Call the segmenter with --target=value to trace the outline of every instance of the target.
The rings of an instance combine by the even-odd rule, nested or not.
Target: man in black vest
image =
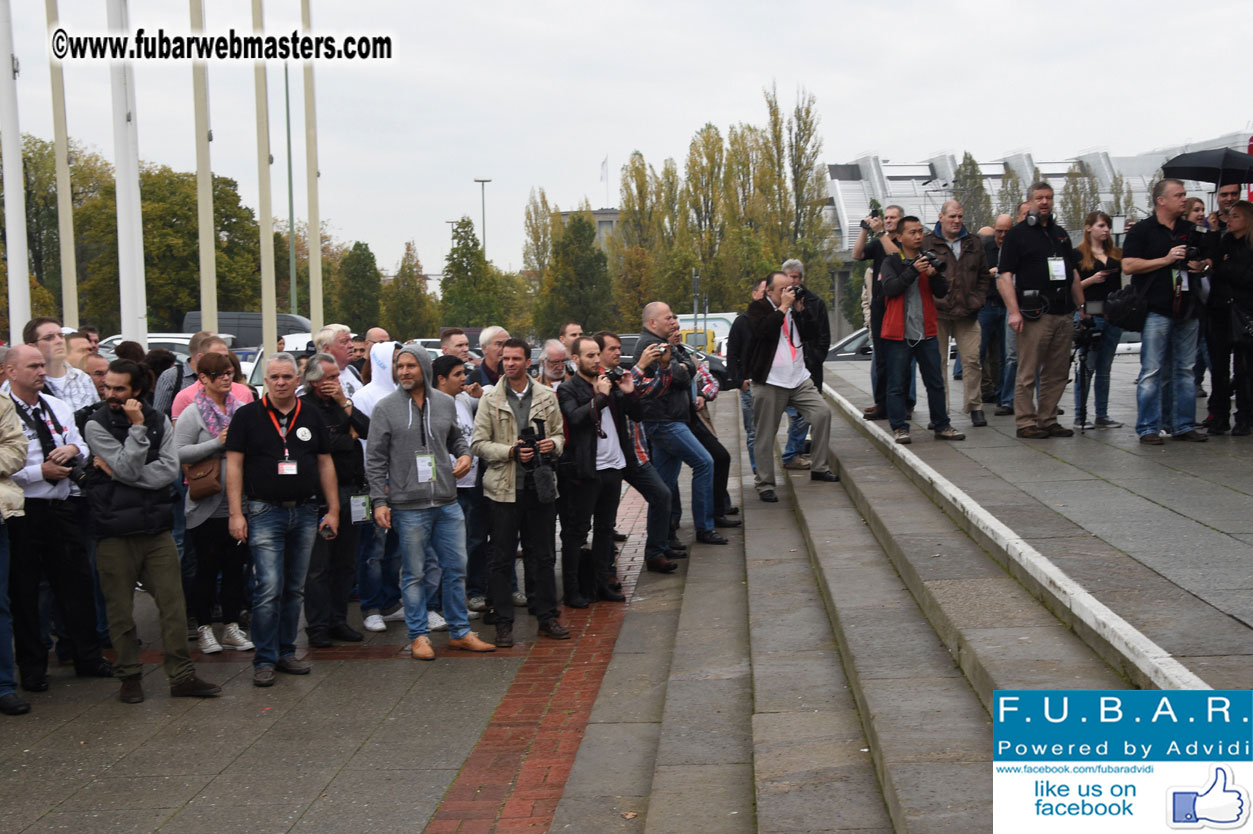
[[[186,615],[178,553],[172,534],[174,505],[178,494],[173,485],[180,472],[170,419],[141,402],[150,384],[148,372],[130,360],[112,361],[105,379],[106,401],[86,423],[87,444],[93,450],[95,471],[88,476],[86,489],[91,515],[91,535],[97,539],[97,565],[108,614],[110,636],[117,655],[114,671],[122,683],[119,698],[125,703],[143,702],[142,671],[133,613],[133,596],[137,580],[151,591],[160,613],[165,669],[172,697],[211,697],[221,693],[220,687],[198,678],[190,660],[186,635]]]

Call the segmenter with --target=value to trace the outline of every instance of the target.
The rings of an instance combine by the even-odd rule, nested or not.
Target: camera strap
[[[50,406],[44,401],[42,396],[37,394],[39,404],[32,406],[28,406],[10,393],[19,416],[28,428],[35,433],[40,445],[45,462],[48,457],[57,447],[53,435],[53,430],[63,437],[65,433]]]

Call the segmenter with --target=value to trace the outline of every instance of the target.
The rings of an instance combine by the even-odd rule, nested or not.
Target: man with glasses
[[[569,356],[566,348],[562,342],[556,339],[551,339],[546,342],[540,355],[539,366],[539,381],[556,391],[569,374],[568,360]]]
[[[35,347],[43,357],[46,366],[45,391],[68,405],[74,411],[99,402],[100,398],[95,386],[87,375],[67,361],[68,353],[66,341],[59,321],[50,317],[38,317],[28,322],[23,329],[23,341],[28,345]]]

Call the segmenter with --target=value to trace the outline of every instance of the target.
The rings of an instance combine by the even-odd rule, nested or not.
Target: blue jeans
[[[742,419],[744,426],[746,443],[753,472],[756,473],[756,467],[754,449],[755,432],[753,414],[753,403],[751,390],[740,390],[740,400]]]
[[[927,395],[931,422],[936,432],[952,425],[947,412],[937,339],[932,337],[913,344],[904,340],[881,339],[880,344],[885,354],[888,379],[887,386],[887,408],[889,423],[893,429],[910,428],[907,419],[908,408],[906,402],[907,376],[912,375],[911,358],[916,360]]]
[[[249,500],[246,507],[250,549],[252,554],[255,588],[253,596],[252,639],[256,647],[254,666],[273,666],[280,659],[294,656],[306,578],[319,517],[316,504],[308,504],[292,508],[282,508],[263,502]]]
[[[357,587],[363,617],[379,613],[392,607],[400,602],[399,579],[399,545],[394,534],[389,535],[387,530],[370,523],[361,532],[357,566]]]
[[[1008,322],[1008,317],[1006,314],[1004,329],[1004,342],[1005,358],[998,400],[998,405],[1013,409],[1016,380],[1018,360],[1017,345],[1017,333],[1010,328]]]
[[[1123,330],[1108,323],[1103,316],[1093,316],[1099,338],[1094,344],[1080,353],[1079,372],[1075,392],[1075,420],[1080,421],[1087,419],[1087,397],[1090,384],[1095,379],[1095,403],[1094,412],[1096,418],[1108,418],[1108,407],[1111,367]]]
[[[786,444],[781,457],[783,462],[787,463],[804,453],[805,442],[809,429],[809,425],[801,416],[795,407],[789,406],[784,409],[790,420]]]
[[[423,586],[425,606],[428,612],[432,611],[439,613],[442,609],[442,570],[440,566],[438,553],[431,540],[428,538],[424,547],[425,552],[423,566]]]
[[[1002,306],[984,305],[977,314],[981,332],[980,358],[985,371],[992,363],[989,354],[989,343],[995,344],[995,367],[999,370],[1004,370],[1006,361],[1006,347],[1004,333],[1006,328],[1007,310]],[[995,401],[999,404],[1002,399],[1003,390],[1000,379],[991,380],[995,387]],[[1012,401],[1012,391],[1009,397]]]
[[[698,532],[713,530],[712,508],[713,496],[713,460],[685,423],[674,421],[645,424],[653,458],[654,467],[671,492],[672,502],[677,504],[678,494],[678,477],[682,463],[687,463],[692,469],[692,511],[695,528]],[[655,510],[651,505],[649,511],[650,519]]]
[[[458,503],[465,518],[467,562],[466,575],[466,590],[467,598],[487,596],[488,585],[487,574],[488,542],[488,520],[486,516],[486,505],[481,487],[458,488]]]
[[[428,625],[424,571],[428,542],[434,551],[440,568],[444,614],[452,637],[461,638],[470,632],[465,591],[466,545],[465,518],[458,503],[452,502],[442,506],[423,509],[392,509],[392,524],[399,537],[401,550],[401,590],[410,641],[428,633]]]
[[[1194,428],[1196,410],[1194,366],[1197,347],[1198,322],[1194,319],[1178,320],[1150,312],[1141,333],[1141,370],[1137,385],[1137,434],[1141,436],[1157,433],[1164,419],[1170,423],[1168,427],[1172,435],[1186,433]],[[1174,395],[1172,413],[1163,418],[1161,390],[1163,378],[1168,375],[1171,381]],[[1168,348],[1171,355],[1169,364],[1165,361]]]
[[[8,582],[10,566],[10,551],[7,525],[0,522],[0,696],[15,692],[16,688],[14,660],[14,650],[11,613],[9,605]]]

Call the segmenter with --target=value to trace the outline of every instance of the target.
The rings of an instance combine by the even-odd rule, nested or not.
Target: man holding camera
[[[872,347],[871,383],[873,388],[874,405],[864,410],[864,418],[872,420],[886,418],[887,377],[886,356],[880,342],[885,300],[882,293],[882,283],[878,280],[884,260],[900,251],[896,236],[899,222],[905,213],[899,205],[888,205],[880,218],[878,210],[873,210],[870,216],[862,220],[860,230],[852,250],[853,260],[871,260],[863,278],[863,298],[869,298],[869,329]],[[911,379],[911,411],[913,386]]]
[[[982,427],[988,425],[982,407],[982,368],[980,354],[981,331],[978,317],[991,283],[982,241],[968,232],[963,224],[964,210],[959,200],[948,200],[942,206],[940,220],[935,231],[924,235],[923,250],[938,253],[948,285],[947,295],[935,301],[937,316],[937,340],[940,352],[941,374],[947,393],[948,348],[950,337],[955,340],[962,369],[964,393],[963,412],[969,413],[973,427]]]
[[[46,647],[41,640],[39,600],[41,579],[47,580],[58,605],[73,649],[75,673],[80,677],[112,677],[112,667],[102,656],[97,632],[93,581],[81,521],[85,516],[84,500],[70,479],[84,475],[86,446],[75,425],[70,407],[58,399],[41,394],[45,381],[45,361],[41,352],[31,345],[17,345],[8,350],[5,361],[10,393],[28,441],[25,466],[11,477],[24,492],[24,515],[8,519],[11,548],[9,586],[17,669],[22,689],[34,692],[48,691]],[[181,635],[186,638],[184,620]]]
[[[887,404],[888,417],[896,442],[903,445],[911,443],[906,399],[913,360],[917,362],[928,397],[931,423],[936,439],[957,441],[965,438],[951,426],[947,411],[937,338],[938,325],[935,299],[944,297],[948,290],[947,281],[929,257],[920,255],[923,233],[921,221],[915,216],[903,216],[897,226],[899,248],[897,253],[884,259],[879,276],[885,305],[879,343],[884,352],[887,375]]]
[[[1195,377],[1193,371],[1197,347],[1198,316],[1204,311],[1198,295],[1199,276],[1209,265],[1193,241],[1194,224],[1183,219],[1187,191],[1178,179],[1160,180],[1153,189],[1154,214],[1136,223],[1124,238],[1122,270],[1131,275],[1137,292],[1144,298],[1149,312],[1142,330],[1141,369],[1137,384],[1137,433],[1142,444],[1161,445],[1160,426],[1165,421],[1175,441],[1205,442],[1208,436],[1195,429]],[[1162,379],[1167,373],[1174,388],[1175,414],[1162,416]],[[1164,365],[1167,352],[1173,357],[1170,366]]]
[[[1082,312],[1084,299],[1077,258],[1067,233],[1052,214],[1054,193],[1049,183],[1042,181],[1031,186],[1027,218],[1006,233],[999,260],[997,286],[1007,310],[1007,321],[1017,340],[1017,371],[1015,383],[1014,410],[1018,438],[1038,439],[1073,436],[1073,432],[1057,422],[1057,406],[1069,378],[1069,361],[1073,332],[1073,313],[1077,306]]]
[[[508,339],[501,350],[502,380],[480,399],[470,451],[488,466],[482,483],[492,520],[491,547],[489,558],[489,598],[496,617],[496,647],[513,647],[514,609],[511,584],[519,535],[524,539],[525,574],[533,580],[527,603],[539,621],[539,633],[554,639],[569,639],[570,634],[558,621],[554,550],[556,486],[551,463],[561,455],[564,443],[563,422],[555,391],[529,379],[530,345],[519,339]]]
[[[779,501],[775,492],[774,445],[779,422],[786,406],[793,405],[812,428],[812,451],[810,477],[813,481],[834,482],[840,480],[828,465],[829,447],[830,411],[817,389],[805,364],[803,346],[814,334],[814,324],[809,318],[795,316],[793,310],[799,289],[784,272],[774,272],[769,277],[769,286],[765,298],[752,303],[748,309],[751,338],[748,369],[752,385],[756,443],[755,456],[757,467],[755,484],[760,500],[773,503]]]
[[[108,615],[110,636],[117,658],[114,672],[121,682],[119,698],[124,704],[144,701],[141,661],[133,613],[135,585],[140,580],[155,599],[159,611],[164,654],[164,666],[172,697],[211,697],[220,694],[221,688],[197,677],[188,652],[185,605],[178,554],[172,533],[175,503],[181,497],[173,485],[180,473],[172,425],[167,417],[141,401],[148,389],[149,372],[131,360],[112,361],[106,376],[106,404],[97,409],[87,423],[86,432],[93,454],[93,471],[85,480],[92,536],[97,539],[97,563]]]

